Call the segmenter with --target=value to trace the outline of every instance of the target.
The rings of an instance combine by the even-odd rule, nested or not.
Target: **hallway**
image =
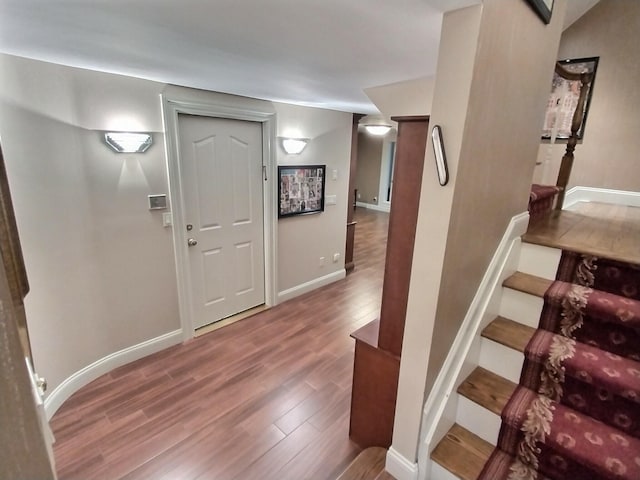
[[[158,479],[335,479],[361,450],[348,437],[349,414],[354,342],[348,335],[379,315],[389,214],[359,208],[356,213],[355,270],[347,278],[223,328],[112,371],[76,392],[50,421],[56,438],[55,453],[59,478]]]

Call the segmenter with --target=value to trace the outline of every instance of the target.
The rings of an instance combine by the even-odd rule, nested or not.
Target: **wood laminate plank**
[[[544,297],[544,294],[554,281],[540,277],[520,272],[516,272],[503,282],[503,286],[509,288],[533,295],[540,297]]]
[[[50,422],[57,440],[54,446],[59,479],[117,479],[208,478],[225,479],[266,478],[279,479],[294,478],[335,479],[361,450],[348,436],[354,341],[348,335],[375,318],[380,308],[388,214],[358,208],[354,270],[347,278],[220,329],[118,368],[82,388],[66,401]],[[243,473],[265,472],[262,476],[247,477]]]
[[[373,480],[395,480],[397,479],[385,470],[384,470],[378,474],[378,476]]]
[[[375,480],[384,469],[387,449],[379,447],[369,447],[362,451],[343,473],[336,480]]]
[[[476,480],[493,450],[493,446],[479,437],[455,423],[453,426],[434,450],[430,457],[439,464],[463,480]]]
[[[523,238],[526,242],[557,248],[580,251],[598,256],[631,263],[640,264],[640,244],[637,240],[640,236],[640,207],[633,207],[592,202],[582,202],[575,205],[568,210],[555,211],[545,218],[531,226]]]
[[[500,415],[503,409],[516,388],[516,384],[481,367],[477,367],[458,388],[457,392],[494,413]]]
[[[523,352],[535,332],[534,328],[528,326],[503,317],[498,316],[483,330],[482,335],[484,337],[511,348]]]

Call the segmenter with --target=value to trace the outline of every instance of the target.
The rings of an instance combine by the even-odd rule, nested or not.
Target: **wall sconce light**
[[[106,132],[104,135],[105,143],[118,153],[143,153],[150,147],[153,141],[152,139],[152,135],[148,133],[113,132]]]
[[[299,154],[304,150],[308,143],[310,139],[298,138],[292,138],[280,137],[282,147],[287,154],[295,155]]]

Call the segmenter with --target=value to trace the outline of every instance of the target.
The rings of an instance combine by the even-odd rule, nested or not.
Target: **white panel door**
[[[262,127],[260,123],[180,114],[178,119],[181,176],[185,211],[184,239],[188,246],[194,320],[194,327],[198,328],[265,303],[262,155]]]

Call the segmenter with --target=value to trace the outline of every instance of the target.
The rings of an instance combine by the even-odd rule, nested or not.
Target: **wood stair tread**
[[[454,424],[445,436],[436,447],[431,454],[431,459],[463,480],[477,480],[477,479],[494,448],[494,446],[457,424]]]
[[[351,463],[336,480],[376,480],[384,470],[387,449],[380,447],[369,447],[362,451]]]
[[[482,332],[482,336],[523,353],[528,343],[533,336],[536,330],[531,327],[500,316],[497,316]]]
[[[503,409],[516,388],[516,384],[500,376],[481,367],[477,367],[465,380],[458,388],[457,392],[462,395],[480,405],[495,414],[500,415]]]
[[[542,298],[547,290],[554,281],[533,275],[520,272],[516,272],[503,282],[503,286],[509,288],[526,293],[537,296]]]

